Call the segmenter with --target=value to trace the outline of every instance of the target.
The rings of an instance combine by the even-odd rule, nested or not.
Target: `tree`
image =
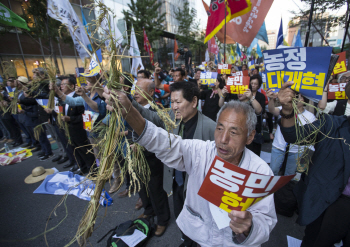
[[[143,49],[143,32],[143,26],[145,30],[150,43],[152,44],[153,41],[157,40],[162,33],[165,28],[164,26],[165,18],[165,13],[159,14],[159,10],[162,4],[156,0],[144,0],[140,1],[132,0],[128,6],[130,10],[128,11],[123,10],[124,17],[129,29],[133,25],[137,39],[140,49]]]
[[[199,35],[200,35],[199,28],[199,22],[195,21],[196,12],[194,8],[190,9],[189,4],[186,0],[182,9],[178,8],[174,12],[176,20],[177,20],[179,24],[178,27],[177,34],[178,32],[177,38],[182,44],[187,46],[194,50],[194,42]]]

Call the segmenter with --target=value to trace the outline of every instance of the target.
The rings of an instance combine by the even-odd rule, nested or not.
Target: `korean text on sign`
[[[339,55],[339,57],[335,66],[333,70],[332,76],[333,75],[334,75],[342,73],[347,71],[346,62],[346,52],[344,52],[346,51],[342,52],[335,55]]]
[[[216,83],[218,73],[216,72],[202,72],[200,77],[201,83],[201,84],[211,86],[215,86],[215,81]]]
[[[251,172],[229,163],[216,156],[212,164],[198,193],[202,197],[218,207],[228,212],[232,210],[244,211],[254,204],[258,202],[267,196],[273,193],[290,181],[295,175],[285,176],[269,176]]]
[[[244,92],[248,90],[249,86],[250,78],[247,76],[229,76],[227,80],[227,82],[226,87],[229,93],[234,94],[244,94]]]
[[[304,95],[319,101],[322,97],[325,81],[328,71],[330,61],[332,48],[330,47],[308,47],[306,48],[289,48],[270,50],[266,50],[264,53],[264,60],[266,76],[266,87],[272,89],[277,89],[281,88],[282,84],[287,81],[294,81],[292,89],[301,93]]]
[[[337,100],[342,99],[347,99],[347,97],[345,93],[345,89],[346,83],[331,83],[329,84],[328,95],[328,99],[333,99]]]
[[[221,74],[231,74],[231,69],[232,65],[230,64],[218,64],[218,73]]]

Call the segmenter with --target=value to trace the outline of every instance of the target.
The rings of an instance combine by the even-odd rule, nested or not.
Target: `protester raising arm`
[[[327,106],[328,94],[329,81],[328,81],[324,89],[323,93],[322,98],[318,103],[318,108],[321,108],[319,109],[324,110],[326,107]]]
[[[244,93],[245,96],[249,99],[251,103],[253,108],[254,108],[256,114],[258,115],[262,113],[262,107],[259,102],[254,98],[256,97],[253,97],[253,94],[250,89],[247,89]]]
[[[155,71],[154,81],[156,88],[164,90],[164,88],[163,83],[162,85],[160,79],[159,81],[159,76],[158,78],[160,71],[161,73],[161,69],[160,67],[156,67],[155,70]]]
[[[76,94],[82,97],[83,100],[91,107],[93,111],[98,112],[99,112],[99,108],[97,102],[93,101],[86,93],[82,87],[80,87],[76,86],[75,89]],[[71,97],[66,97],[66,99],[70,98],[72,99],[76,99]],[[67,103],[70,105],[68,102]]]
[[[268,103],[268,108],[269,112],[275,116],[279,116],[280,112],[279,108],[275,107],[275,102],[277,98],[277,94],[272,91],[273,90],[269,90],[265,93],[267,93],[267,95],[270,99]]]

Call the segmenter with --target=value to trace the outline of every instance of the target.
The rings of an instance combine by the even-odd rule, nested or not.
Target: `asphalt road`
[[[34,156],[20,163],[10,166],[0,167],[0,217],[1,221],[0,226],[0,246],[5,247],[13,247],[46,246],[45,239],[43,233],[47,223],[47,229],[56,228],[46,234],[47,245],[53,247],[64,246],[70,242],[74,236],[88,203],[74,196],[67,196],[66,205],[62,205],[56,209],[55,214],[51,214],[53,210],[63,196],[34,194],[32,193],[40,184],[40,182],[35,184],[25,184],[24,179],[30,174],[33,169],[39,165],[48,168],[56,167],[60,171],[64,171],[62,165],[58,165],[50,161],[42,162],[34,155]],[[139,196],[133,196],[129,198],[119,198],[114,194],[113,198],[114,202],[112,206],[106,208],[100,207],[95,227],[96,228],[89,240],[90,242],[88,246],[106,246],[107,238],[100,243],[96,243],[102,236],[117,225],[131,219],[135,219],[142,211],[135,211],[134,206]],[[304,228],[299,226],[295,223],[297,214],[290,218],[282,216],[278,216],[278,223],[271,233],[269,241],[261,246],[266,247],[280,247],[287,246],[287,235],[300,239],[303,237]],[[175,247],[181,245],[180,232],[176,224],[173,213],[172,197],[169,197],[170,202],[171,216],[170,224],[165,233],[162,237],[155,237],[151,238],[147,246]],[[271,144],[264,144],[263,151],[271,151]],[[57,225],[64,217],[65,219],[61,224]],[[76,242],[70,246],[79,246]],[[108,183],[105,188],[108,190],[110,186]]]

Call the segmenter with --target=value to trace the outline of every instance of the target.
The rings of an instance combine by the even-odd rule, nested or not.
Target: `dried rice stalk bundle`
[[[17,71],[15,66],[13,62],[4,61],[0,63],[2,64],[1,65],[3,69],[2,75],[7,75],[9,77],[13,77],[17,78]]]
[[[46,131],[44,130],[43,125],[47,123],[42,123],[44,124],[40,124],[36,126],[33,130],[34,130],[34,136],[37,141],[39,141],[41,133]]]
[[[57,69],[53,64],[49,63],[47,65],[46,63],[47,74],[48,72],[49,83],[56,83],[56,75]],[[54,101],[55,94],[55,90],[53,89],[51,89],[49,94],[48,107],[48,108],[53,109],[54,109],[55,105],[55,99]]]
[[[18,98],[20,91],[16,88],[15,92],[14,93],[14,97],[12,99],[10,104],[7,109],[5,109],[4,113],[9,112],[12,114],[17,114],[18,112],[18,107],[17,102],[18,104]]]

